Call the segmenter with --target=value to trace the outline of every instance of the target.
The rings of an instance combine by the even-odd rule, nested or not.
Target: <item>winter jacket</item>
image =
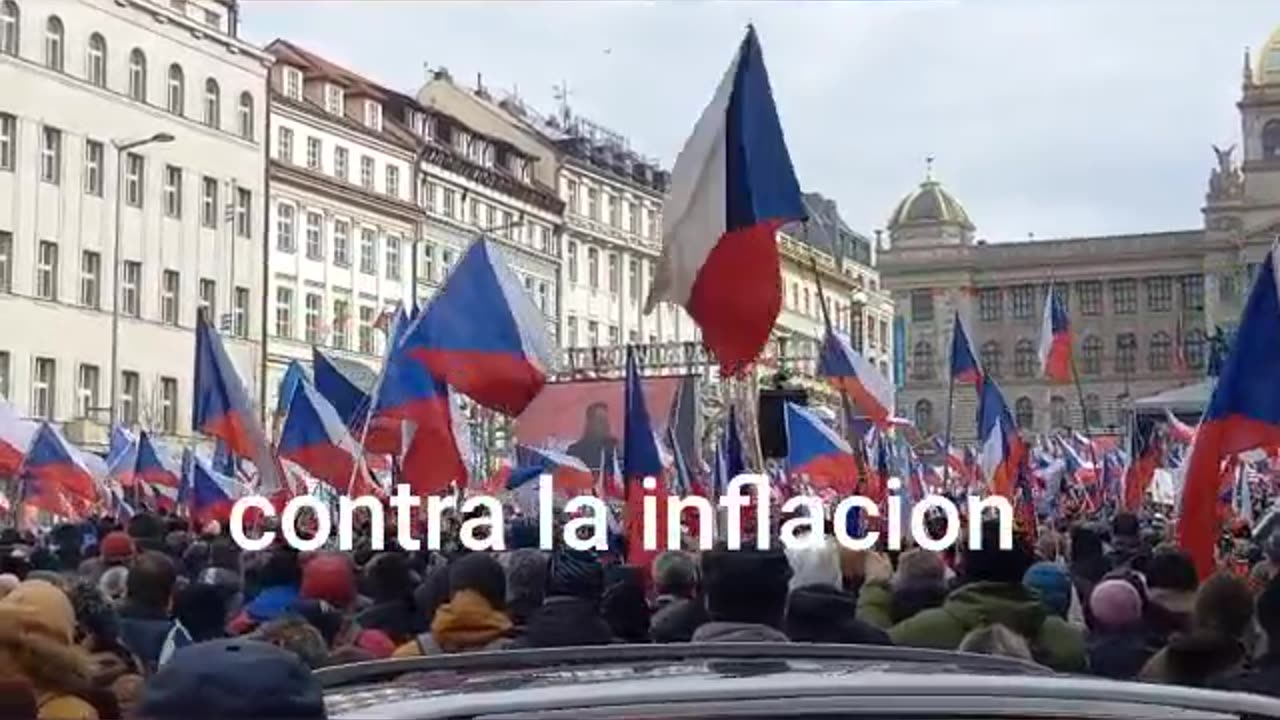
[[[1063,672],[1083,672],[1086,667],[1086,648],[1082,632],[1059,617],[1051,616],[1035,594],[1020,583],[973,582],[962,586],[950,593],[941,607],[924,611],[889,628],[888,634],[894,644],[954,651],[970,631],[997,623],[1002,624],[1027,639],[1036,661]],[[882,617],[888,614],[891,597],[888,586],[882,583],[869,583],[861,589],[858,617]]]
[[[394,600],[377,603],[355,615],[355,622],[360,628],[380,630],[398,644],[402,644],[428,630],[430,620],[414,604],[411,597],[407,597],[403,600]]]
[[[701,626],[693,633],[692,642],[696,643],[703,642],[709,643],[726,642],[788,642],[789,638],[782,631],[767,625],[755,623],[746,623],[719,621],[711,621]]]
[[[299,590],[296,586],[281,585],[263,588],[227,626],[231,635],[243,635],[251,632],[259,626],[284,616],[299,598]]]
[[[72,643],[76,625],[75,612],[67,596],[53,584],[37,580],[29,580],[20,584],[0,601],[0,678],[24,681],[32,688],[37,710],[36,716],[42,720],[96,720],[100,714],[87,699],[94,690],[92,663],[87,653]]]
[[[855,644],[891,644],[888,635],[884,630],[857,619],[857,599],[830,586],[822,585],[809,585],[796,588],[789,593],[783,628],[786,634],[792,641],[801,642]]]
[[[650,639],[657,643],[689,642],[696,630],[711,619],[701,597],[691,599],[676,599],[663,605],[653,613],[650,623]]]
[[[1196,632],[1173,636],[1168,645],[1151,657],[1140,672],[1138,678],[1145,681],[1201,687],[1213,686],[1223,677],[1238,675],[1243,668],[1247,657],[1243,645],[1236,639],[1209,632]]]
[[[928,609],[939,607],[943,604],[948,594],[945,588],[939,585],[907,584],[893,588],[890,609],[890,622],[886,626],[900,622]]]
[[[542,648],[612,644],[616,640],[609,626],[600,615],[595,604],[589,600],[567,596],[553,596],[546,599],[541,607],[530,617],[523,636],[517,639],[513,646],[524,648]]]
[[[1235,691],[1248,692],[1276,697],[1280,697],[1280,650],[1263,656],[1254,662],[1252,668],[1222,675],[1210,683],[1213,687]]]
[[[1130,680],[1135,678],[1152,655],[1152,650],[1147,644],[1146,638],[1139,627],[1126,631],[1106,632],[1096,631],[1089,636],[1087,645],[1089,670],[1091,674],[1113,679]]]
[[[120,638],[123,644],[141,661],[148,672],[154,672],[157,668],[160,656],[167,637],[173,626],[173,621],[164,613],[134,605],[126,601],[120,612]]]
[[[465,590],[455,594],[451,600],[438,608],[433,620],[430,633],[425,633],[396,649],[394,657],[401,657],[499,649],[509,644],[508,634],[512,629],[512,624],[507,615],[493,608],[485,598],[475,591]]]
[[[1173,635],[1191,631],[1191,618],[1195,595],[1194,591],[1181,591],[1162,589],[1153,589],[1148,592],[1148,602],[1144,609],[1143,623],[1147,637],[1147,644],[1154,652],[1166,646]]]

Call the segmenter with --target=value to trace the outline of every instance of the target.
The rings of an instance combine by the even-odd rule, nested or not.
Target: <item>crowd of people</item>
[[[147,512],[120,524],[109,517],[58,526],[39,537],[10,528],[0,531],[0,718],[324,717],[323,698],[311,670],[363,660],[510,649],[588,646],[616,643],[797,642],[893,645],[1006,655],[1061,671],[1122,679],[1243,690],[1280,696],[1280,533],[1252,548],[1249,572],[1227,569],[1201,582],[1188,556],[1170,543],[1166,532],[1129,513],[1100,521],[1040,527],[1033,542],[1019,531],[1011,550],[999,550],[996,522],[983,523],[983,549],[936,553],[917,548],[890,553],[849,551],[830,541],[801,549],[666,551],[644,566],[628,565],[623,538],[615,538],[606,552],[538,549],[533,523],[512,522],[505,552],[372,550],[300,553],[284,545],[244,553],[215,526],[195,533],[182,518]]]

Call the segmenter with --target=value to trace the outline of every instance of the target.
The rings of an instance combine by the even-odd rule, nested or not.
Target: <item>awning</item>
[[[1176,413],[1202,413],[1208,403],[1216,380],[1206,379],[1195,384],[1163,391],[1157,394],[1136,400],[1134,406],[1136,413],[1148,413],[1157,412],[1162,413],[1166,410]]]

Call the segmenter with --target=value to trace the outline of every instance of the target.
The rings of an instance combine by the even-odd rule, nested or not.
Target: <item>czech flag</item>
[[[782,290],[776,232],[786,223],[807,217],[778,117],[755,28],[749,28],[737,54],[675,162],[663,216],[663,246],[644,313],[651,313],[661,300],[683,306],[702,329],[703,339],[727,374],[736,374],[750,364],[764,348],[780,310]]]
[[[1195,436],[1196,428],[1183,422],[1174,415],[1171,411],[1166,408],[1167,425],[1170,437],[1178,442],[1189,443],[1193,441]]]
[[[38,424],[31,420],[20,417],[12,405],[0,397],[0,477],[11,477],[16,475],[38,429]]]
[[[329,402],[347,427],[355,431],[362,427],[371,408],[369,393],[343,371],[324,353],[318,348],[313,348],[313,387],[325,400]]]
[[[290,402],[299,383],[307,379],[306,371],[297,359],[291,360],[279,384],[278,391],[276,413],[276,417],[283,417],[287,414]]]
[[[442,289],[406,330],[399,344],[410,357],[422,363],[434,377],[482,405],[514,417],[520,414],[540,391],[552,366],[551,346],[546,335],[546,321],[502,257],[497,245],[482,237],[475,241],[449,276]]]
[[[234,502],[246,494],[244,487],[232,477],[215,471],[210,464],[196,453],[190,452],[185,465],[185,475],[181,500],[189,510],[191,518],[202,525],[214,520],[225,523],[229,518]]]
[[[848,338],[828,328],[818,362],[818,374],[827,378],[848,397],[859,410],[879,426],[889,426],[895,402],[893,386],[872,363],[851,347]]]
[[[1135,422],[1135,427],[1131,437],[1130,464],[1124,475],[1124,507],[1127,512],[1136,512],[1140,510],[1148,488],[1159,463],[1161,453],[1156,421],[1149,416],[1139,416]]]
[[[1224,459],[1254,448],[1270,450],[1280,445],[1280,342],[1280,297],[1277,292],[1276,247],[1272,248],[1257,275],[1234,339],[1202,421],[1196,431],[1184,482],[1178,531],[1180,544],[1193,557],[1202,579],[1213,572],[1217,525],[1215,508],[1220,465]]]
[[[175,506],[181,483],[182,468],[179,464],[175,464],[167,452],[160,449],[147,432],[142,432],[137,443],[136,460],[132,481],[146,483],[149,490],[155,494],[159,507],[170,510]]]
[[[96,480],[93,473],[80,456],[50,424],[42,422],[34,435],[23,465],[22,475],[25,481],[39,488],[38,494],[61,493],[88,503],[96,501],[98,497]]]
[[[277,467],[265,434],[253,411],[244,388],[215,328],[202,315],[196,328],[193,410],[192,429],[222,440],[232,454],[247,459],[254,464],[258,475],[257,492],[271,497],[282,489]]]
[[[978,414],[979,442],[978,466],[990,493],[1005,496],[1011,503],[1015,502],[1014,487],[1023,454],[1022,442],[1016,430],[1016,425],[999,388],[994,380],[987,378],[981,383]]]
[[[277,445],[278,455],[295,463],[317,479],[325,482],[340,493],[355,496],[378,494],[366,468],[358,445],[333,407],[310,383],[304,379],[295,386]]]
[[[520,467],[539,467],[541,472],[551,475],[556,492],[571,495],[579,495],[592,494],[595,490],[595,475],[582,461],[573,456],[547,448],[537,448],[526,446],[517,446],[517,456]]]
[[[951,354],[951,380],[961,382],[970,383],[976,386],[981,382],[982,371],[974,354],[969,337],[961,321],[958,311],[954,315]]]
[[[657,522],[656,536],[659,546],[665,547],[667,528],[666,515],[667,493],[663,480],[663,469],[661,458],[645,401],[634,348],[629,346],[627,352],[624,398],[623,474],[625,493],[628,563],[647,568],[657,552],[643,550],[643,499],[649,493],[656,497]],[[643,480],[650,477],[658,481],[653,491],[644,490]]]
[[[1071,382],[1071,354],[1072,338],[1069,317],[1058,296],[1051,285],[1045,298],[1039,350],[1039,358],[1044,377],[1056,382]]]
[[[787,467],[792,476],[805,476],[814,487],[829,487],[843,494],[854,493],[858,476],[856,463],[851,446],[809,410],[793,403],[785,403],[784,424],[788,442]]]

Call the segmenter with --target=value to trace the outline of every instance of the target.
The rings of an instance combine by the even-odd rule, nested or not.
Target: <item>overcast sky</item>
[[[544,111],[554,110],[553,85],[568,82],[573,111],[630,137],[632,148],[669,166],[730,60],[749,21],[757,26],[791,154],[803,187],[835,198],[847,222],[865,233],[883,226],[896,201],[922,179],[926,155],[936,156],[936,177],[965,205],[981,236],[994,241],[1180,229],[1201,226],[1200,210],[1214,158],[1209,145],[1236,144],[1243,47],[1258,48],[1280,22],[1280,4],[1272,0],[1025,0],[945,2],[626,2],[619,0],[588,2],[313,2],[253,0],[242,3],[242,35],[254,42],[283,37],[376,80],[412,94],[424,82],[424,65],[448,67],[457,82],[510,90]]]

